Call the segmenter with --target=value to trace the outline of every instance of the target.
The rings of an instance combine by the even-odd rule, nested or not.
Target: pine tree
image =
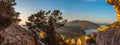
[[[36,13],[31,15],[31,16],[28,17],[28,21],[30,22],[26,22],[26,25],[29,27],[27,28],[35,32],[37,32],[39,30],[40,32],[40,30],[46,33],[46,38],[43,40],[49,44],[54,45],[60,45],[60,41],[62,44],[64,42],[65,45],[65,42],[61,39],[63,38],[59,38],[61,37],[56,33],[55,29],[60,27],[63,26],[64,26],[64,25],[67,21],[68,20],[63,20],[62,15],[61,17],[62,13],[61,14],[60,10],[48,11],[47,12],[42,10],[41,10],[40,11]]]
[[[18,17],[20,13],[16,12],[15,13],[14,6],[16,5],[15,0],[0,0],[0,19],[1,17],[0,21],[0,25],[8,25],[12,23],[16,23],[17,20],[19,23],[20,19],[16,18],[13,17]]]

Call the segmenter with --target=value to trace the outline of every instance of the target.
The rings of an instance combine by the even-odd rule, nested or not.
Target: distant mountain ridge
[[[90,22],[92,21],[80,20],[74,20],[69,22],[64,26],[77,26],[83,29],[84,30],[91,29],[95,29],[99,27],[100,27],[100,25],[96,23]]]
[[[85,30],[91,29],[95,29],[101,26],[97,24],[89,21],[83,20],[74,20],[72,21],[71,21],[67,23],[66,24],[66,25],[58,29],[55,30],[59,33],[59,34],[73,37],[80,36],[84,35],[85,33],[84,29]]]

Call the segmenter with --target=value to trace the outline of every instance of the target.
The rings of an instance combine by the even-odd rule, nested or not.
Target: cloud
[[[82,0],[85,1],[89,1],[93,2],[94,1],[98,1],[96,0]]]

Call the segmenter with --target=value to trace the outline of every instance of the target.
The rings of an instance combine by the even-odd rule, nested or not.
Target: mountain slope
[[[69,22],[65,25],[68,26],[77,26],[84,30],[89,29],[95,29],[99,27],[101,27],[97,24],[89,21],[81,20],[75,20],[70,22]]]
[[[92,29],[96,29],[96,28],[100,27],[100,26],[94,23],[89,21],[79,20],[76,20],[69,22],[64,26],[58,29],[55,30],[60,34],[69,36],[73,37],[77,36],[81,36],[85,34],[85,31],[84,30]]]

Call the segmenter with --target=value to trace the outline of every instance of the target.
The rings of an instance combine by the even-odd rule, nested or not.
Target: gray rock
[[[36,45],[37,44],[41,45],[42,44],[38,43],[37,42],[34,38],[32,34],[30,36],[30,34],[29,30],[28,32],[23,28],[18,25],[12,24],[7,27],[3,29],[0,29],[0,45]]]

